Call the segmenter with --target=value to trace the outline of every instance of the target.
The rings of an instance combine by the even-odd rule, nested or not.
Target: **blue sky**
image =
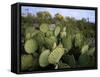
[[[83,18],[87,18],[85,19],[89,18],[89,21],[94,23],[95,21],[95,10],[90,10],[76,9],[69,9],[55,8],[49,8],[45,7],[47,8],[43,7],[33,7],[27,6],[23,6],[22,5],[21,10],[22,15],[24,12],[24,14],[31,13],[35,15],[36,15],[37,12],[42,11],[46,11],[50,12],[50,14],[54,17],[55,14],[58,13],[64,16],[74,17],[74,18],[78,20]]]

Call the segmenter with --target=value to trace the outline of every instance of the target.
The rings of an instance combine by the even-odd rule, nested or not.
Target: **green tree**
[[[46,11],[42,12],[38,12],[37,15],[37,19],[39,23],[51,23],[51,21],[52,17],[50,13]]]

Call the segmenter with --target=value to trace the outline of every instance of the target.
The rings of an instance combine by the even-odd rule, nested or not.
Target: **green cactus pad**
[[[37,50],[38,46],[36,40],[32,39],[28,40],[25,42],[25,43],[24,47],[26,52],[29,54],[33,53]]]
[[[35,36],[39,31],[39,30],[32,29],[31,31],[27,31],[25,37],[26,40],[28,40]]]
[[[71,67],[73,67],[71,68],[75,67],[76,63],[75,57],[72,55],[71,55],[67,54],[69,55],[64,55],[63,60],[63,61]]]
[[[46,37],[50,37],[53,36],[53,31],[47,31],[46,33]]]
[[[43,32],[38,32],[36,36],[34,38],[37,42],[39,46],[42,46],[45,42],[44,43],[45,36]]]
[[[31,38],[31,33],[27,33],[25,37],[26,40]]]
[[[46,47],[51,49],[53,46],[54,42],[56,42],[57,41],[55,37],[51,36],[53,37],[46,38],[48,37],[45,37],[45,45]]]
[[[21,58],[21,70],[26,70],[31,67],[32,67],[33,63],[33,60],[32,55],[22,55]]]
[[[90,56],[89,56],[85,54],[81,55],[80,54],[78,61],[78,62],[81,68],[82,67],[89,67],[91,64],[91,60]]]
[[[43,24],[40,25],[40,31],[44,32],[45,34],[49,29],[48,24],[43,23]]]
[[[93,55],[95,51],[95,47],[91,48],[90,48],[87,53],[87,55],[89,55],[93,56]]]
[[[81,54],[86,54],[84,53],[88,52],[89,46],[88,45],[84,45],[81,50]]]
[[[60,27],[58,26],[56,27],[54,32],[55,36],[58,36],[60,32]]]
[[[65,37],[62,39],[62,43],[65,49],[66,48],[68,50],[70,50],[72,47],[72,40],[71,36],[67,36],[69,37]]]
[[[39,46],[42,46],[45,42],[44,41],[44,37],[45,37],[44,33],[40,32],[38,33],[37,34],[34,38],[38,43]]]
[[[57,42],[57,38],[54,36],[50,36],[52,37],[48,37],[54,42],[52,43]]]
[[[40,55],[39,59],[39,63],[41,67],[45,67],[49,64],[48,59],[49,53],[50,55],[50,50],[47,50],[43,51]]]
[[[35,28],[33,27],[27,27],[25,31],[25,34],[34,32]]]
[[[48,59],[49,63],[54,64],[58,63],[62,56],[63,56],[64,52],[64,48],[58,47],[57,47],[50,53],[52,54],[50,54]]]
[[[82,45],[83,39],[82,34],[78,33],[75,35],[75,45],[76,47],[80,47]]]
[[[62,38],[66,37],[66,32],[60,32],[60,38]]]

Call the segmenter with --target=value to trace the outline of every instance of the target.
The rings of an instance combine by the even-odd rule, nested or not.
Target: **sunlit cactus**
[[[41,67],[45,67],[49,64],[48,59],[49,53],[50,55],[50,50],[44,50],[40,55],[39,59],[39,63]]]
[[[54,32],[55,36],[58,36],[60,32],[60,30],[61,30],[59,26],[56,27]]]
[[[25,43],[24,47],[26,52],[29,54],[33,53],[37,50],[38,46],[36,40],[32,39],[28,40],[25,42]]]
[[[52,54],[50,54],[48,59],[49,63],[54,64],[58,63],[62,56],[63,56],[64,52],[64,48],[58,47],[57,47],[50,53]]]
[[[45,34],[47,32],[49,28],[48,25],[49,24],[44,23],[40,25],[40,31],[44,32]]]

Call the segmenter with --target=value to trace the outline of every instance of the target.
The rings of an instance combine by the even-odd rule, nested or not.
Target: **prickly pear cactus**
[[[89,46],[88,45],[84,45],[81,50],[81,54],[86,54],[84,53],[88,52]]]
[[[49,30],[48,24],[44,23],[40,25],[40,31],[41,31],[45,33]]]
[[[39,46],[43,46],[44,42],[45,44],[44,40],[45,42],[45,37],[44,33],[40,32],[38,32],[36,36],[34,38],[37,42]]]
[[[66,32],[60,32],[60,37],[62,38],[66,37]]]
[[[24,47],[26,52],[29,54],[33,53],[37,50],[38,46],[36,40],[32,39],[28,40],[25,42],[25,43]]]
[[[45,67],[49,64],[48,59],[49,53],[50,55],[50,50],[44,50],[40,55],[39,59],[39,63],[41,67]]]
[[[28,70],[31,66],[32,68],[33,63],[33,59],[32,55],[22,55],[21,58],[21,70]]]
[[[32,36],[33,31],[34,33],[35,28],[33,27],[28,27],[27,29],[26,27],[25,34],[25,38],[26,40],[31,38]]]
[[[72,47],[72,39],[70,35],[68,37],[64,37],[62,40],[62,43],[65,49],[66,48],[68,50],[70,50]]]
[[[24,17],[22,15],[21,36],[21,68],[22,72],[27,71],[49,70],[58,69],[64,69],[82,67],[94,67],[96,64],[96,39],[95,25],[94,23],[86,22],[88,21],[83,21],[84,19],[77,20],[72,17],[64,17],[58,13],[54,16],[50,15],[51,14],[47,11],[40,12],[35,15],[33,15],[29,14]],[[60,20],[59,18],[60,15]],[[61,18],[62,16],[62,20]]]
[[[35,31],[31,33],[31,36],[32,38],[40,32],[39,30],[33,30]]]
[[[78,60],[79,66],[80,67],[89,67],[90,66],[92,61],[91,60],[90,56],[89,56],[85,54],[81,55],[80,55]]]
[[[89,55],[93,56],[93,55],[95,51],[95,47],[91,48],[90,48],[87,53],[87,55]]]
[[[64,52],[64,48],[60,47],[56,47],[51,53],[48,58],[49,63],[54,64],[58,63],[62,56],[63,56]]]
[[[25,30],[25,34],[29,33],[33,33],[35,29],[34,27],[27,27]]]
[[[56,38],[52,36],[52,37],[47,38],[49,37],[45,37],[45,45],[46,47],[51,49],[52,47],[53,49],[53,45],[55,41],[56,43]]]
[[[75,36],[75,45],[76,47],[80,47],[82,45],[83,39],[82,34],[81,33],[77,33]]]
[[[31,37],[31,33],[27,33],[25,36],[25,39],[30,39]]]
[[[58,69],[60,69],[71,68],[68,64],[60,62],[58,64]]]
[[[46,33],[46,37],[50,37],[54,35],[53,32],[54,31],[47,31]]]
[[[31,32],[27,32],[25,36],[25,39],[28,40],[32,38],[36,35],[37,35],[39,31],[37,30],[35,30]]]
[[[58,36],[60,32],[60,27],[58,26],[56,27],[54,32],[55,36]]]
[[[72,55],[65,55],[63,59],[65,60],[63,61],[71,67],[74,68],[76,65],[76,61],[74,56]]]

